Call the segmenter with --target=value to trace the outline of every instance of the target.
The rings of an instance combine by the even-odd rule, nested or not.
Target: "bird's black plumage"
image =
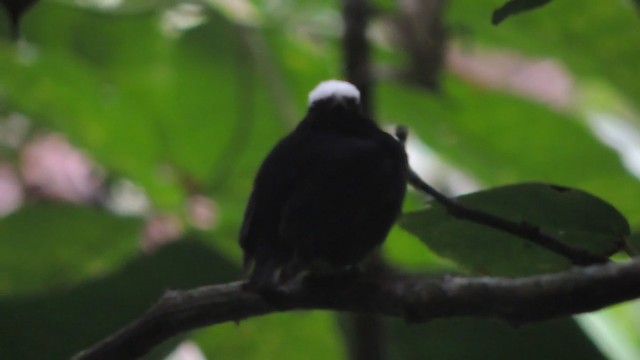
[[[408,173],[407,157],[401,144],[388,134],[380,130],[373,121],[362,114],[357,97],[338,94],[325,95],[311,102],[306,116],[294,131],[280,141],[266,158],[255,179],[254,186],[246,211],[240,235],[240,244],[244,252],[245,268],[254,264],[249,283],[258,288],[272,287],[281,280],[317,263],[339,268],[357,264],[376,247],[382,243],[400,212],[405,193]]]

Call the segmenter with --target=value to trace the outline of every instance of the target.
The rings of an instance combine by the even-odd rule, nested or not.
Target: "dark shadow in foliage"
[[[461,319],[437,320],[425,325],[413,325],[394,320],[389,322],[391,341],[391,359],[413,360],[426,359],[466,360],[471,359],[513,360],[537,360],[541,359],[570,360],[576,359],[587,360],[604,360],[605,358],[601,353],[585,335],[576,323],[571,318],[566,318],[523,326],[519,328],[509,326],[501,322],[491,320]]]
[[[7,14],[9,21],[10,32],[12,39],[17,40],[20,35],[19,26],[20,20],[24,13],[38,0],[0,0],[0,2],[5,10]]]
[[[547,4],[551,2],[551,0],[510,0],[501,7],[495,10],[494,10],[491,21],[493,25],[497,25],[509,17],[523,12],[529,11]]]
[[[238,278],[239,268],[203,243],[195,240],[183,240],[167,246],[151,256],[138,256],[118,272],[104,278],[82,284],[71,289],[54,291],[36,296],[14,297],[0,297],[0,347],[3,358],[14,359],[66,359],[115,331],[143,313],[166,289],[173,288],[185,289],[207,284],[227,282]]]

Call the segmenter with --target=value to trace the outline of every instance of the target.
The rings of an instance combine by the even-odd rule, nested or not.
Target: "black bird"
[[[402,145],[390,135],[379,129],[374,122],[362,113],[359,92],[351,83],[335,80],[321,82],[309,95],[309,106],[307,114],[300,124],[274,147],[263,163],[255,179],[254,186],[245,214],[239,241],[244,253],[245,270],[254,264],[249,283],[252,288],[265,289],[274,287],[305,270],[315,271],[319,269],[334,271],[349,268],[357,264],[383,242],[401,210],[408,176],[407,156]]]

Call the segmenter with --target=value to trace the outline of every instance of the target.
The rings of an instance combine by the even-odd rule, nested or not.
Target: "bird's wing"
[[[254,187],[246,208],[240,233],[239,242],[244,252],[244,264],[245,270],[250,266],[259,252],[263,252],[267,256],[273,256],[279,245],[277,234],[282,210],[296,184],[301,182],[300,176],[303,176],[303,172],[296,171],[296,165],[304,155],[304,148],[296,138],[289,136],[280,141],[267,157],[263,163],[254,181]]]

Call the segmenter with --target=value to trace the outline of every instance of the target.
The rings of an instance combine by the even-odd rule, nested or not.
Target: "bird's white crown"
[[[319,83],[309,94],[308,99],[309,105],[321,100],[331,98],[342,99],[340,98],[349,99],[353,99],[359,103],[360,101],[360,92],[355,86],[348,82],[339,80],[329,80]]]

